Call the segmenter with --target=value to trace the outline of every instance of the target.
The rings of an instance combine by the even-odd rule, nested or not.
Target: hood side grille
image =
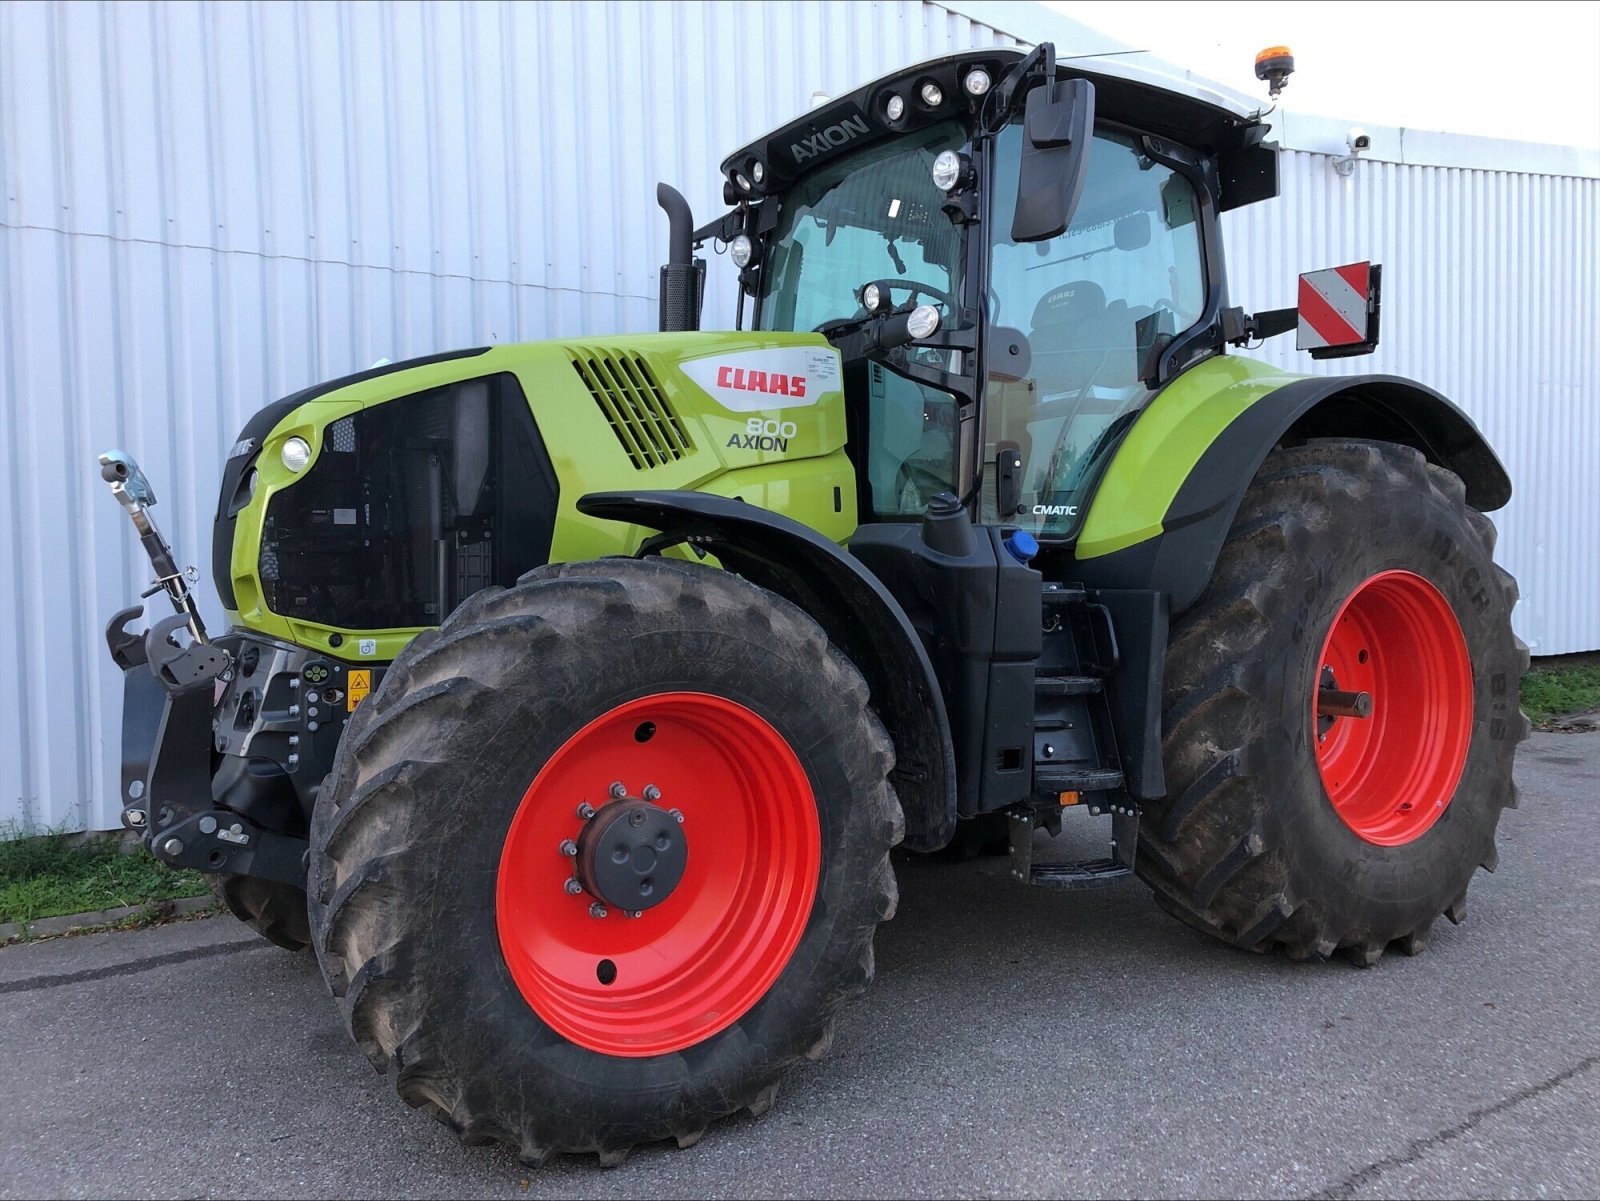
[[[693,449],[688,433],[642,356],[573,348],[572,363],[636,470],[646,470],[679,460]]]

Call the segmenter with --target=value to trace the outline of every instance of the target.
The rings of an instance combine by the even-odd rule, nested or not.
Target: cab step
[[[1046,763],[1036,763],[1034,782],[1036,791],[1043,793],[1081,792],[1100,792],[1122,787],[1124,783],[1124,773],[1118,768],[1081,768],[1068,765],[1057,766]]]
[[[1131,868],[1111,858],[1102,858],[1088,861],[1043,863],[1030,865],[1028,884],[1060,890],[1100,887],[1132,874]]]
[[[1011,876],[1020,882],[1040,887],[1061,890],[1081,889],[1107,885],[1131,874],[1137,853],[1139,814],[1131,802],[1119,801],[1110,805],[1112,820],[1111,853],[1109,857],[1077,861],[1033,862],[1033,834],[1041,824],[1041,814],[1022,806],[1008,813],[1007,837]],[[1060,829],[1045,820],[1045,828]]]
[[[1102,678],[1093,676],[1048,674],[1037,676],[1035,682],[1035,697],[1051,697],[1098,694],[1104,690],[1104,682]]]

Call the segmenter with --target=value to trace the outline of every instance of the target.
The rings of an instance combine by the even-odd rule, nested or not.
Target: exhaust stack
[[[661,268],[659,328],[662,332],[692,331],[699,328],[703,297],[705,262],[693,256],[693,218],[687,201],[677,190],[665,183],[657,183],[657,202],[667,215],[669,222],[669,261]]]

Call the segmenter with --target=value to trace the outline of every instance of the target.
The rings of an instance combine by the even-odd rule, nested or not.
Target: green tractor
[[[381,366],[276,400],[248,421],[224,466],[211,569],[230,627],[213,638],[151,514],[151,486],[127,454],[106,453],[101,470],[135,523],[176,612],[136,631],[137,606],[114,616],[106,636],[125,679],[123,818],[161,861],[205,872],[232,911],[285,948],[313,947],[351,1033],[376,1067],[468,1142],[509,1142],[530,1163],[582,1151],[614,1164],[643,1141],[693,1142],[714,1119],[768,1108],[786,1071],[827,1051],[840,1006],[873,978],[873,932],[897,907],[891,848],[1004,852],[1022,884],[1070,890],[1137,872],[1173,916],[1235,947],[1372,964],[1391,946],[1417,953],[1439,915],[1460,921],[1471,875],[1492,865],[1525,722],[1516,695],[1527,653],[1510,630],[1516,586],[1491,558],[1508,476],[1468,416],[1430,388],[1394,376],[1295,376],[1226,351],[1292,329],[1318,357],[1371,350],[1377,335],[1379,270],[1363,264],[1303,276],[1297,309],[1248,314],[1226,295],[1219,213],[1277,195],[1277,157],[1261,113],[1194,86],[1057,57],[1051,46],[961,52],[898,72],[831,101],[726,158],[724,216],[697,230],[680,195],[658,190],[672,226],[658,333],[470,349]],[[726,250],[740,275],[735,331],[699,333],[705,244]],[[1034,858],[1072,809],[1109,821],[1104,859]]]

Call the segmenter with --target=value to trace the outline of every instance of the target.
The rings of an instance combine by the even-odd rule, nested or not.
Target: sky
[[[1297,68],[1280,100],[1285,109],[1367,123],[1600,148],[1600,0],[1442,2],[1438,0],[1296,0],[1207,2],[1203,0],[1129,2],[1046,0],[1047,5],[1106,34],[1245,93],[1265,97],[1265,86],[1253,77],[1254,54],[1267,46],[1288,44],[1294,53]]]

